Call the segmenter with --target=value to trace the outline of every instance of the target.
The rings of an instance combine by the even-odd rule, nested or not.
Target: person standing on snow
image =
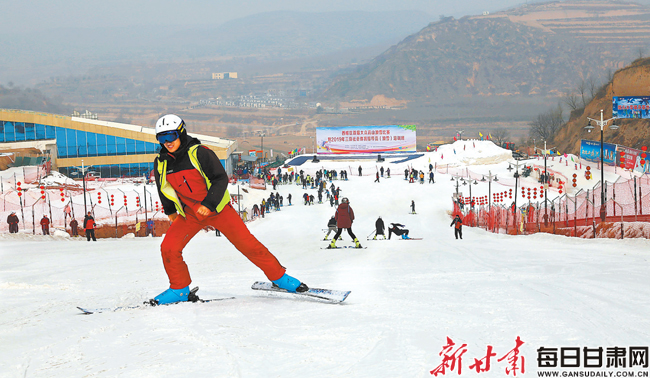
[[[386,239],[384,231],[385,230],[385,226],[381,216],[379,216],[375,224],[376,228],[375,235],[373,239],[376,240],[378,235],[382,235],[384,239]]]
[[[92,240],[96,242],[95,231],[95,222],[91,212],[89,211],[85,217],[84,220],[83,225],[87,239],[87,241],[90,241],[92,236]]]
[[[348,232],[348,233],[353,240],[355,244],[355,248],[362,248],[357,238],[351,229],[352,224],[354,220],[354,212],[349,205],[349,199],[345,197],[341,199],[341,203],[338,207],[335,214],[335,218],[337,222],[337,231],[332,240],[328,248],[336,248],[336,241],[339,237],[345,228]]]
[[[71,232],[71,236],[78,236],[78,222],[75,220],[77,219],[72,219],[71,223],[70,221]]]
[[[413,201],[412,199],[411,208],[411,212],[412,214],[416,214],[415,205],[414,199]]]
[[[462,220],[458,214],[457,214],[454,219],[453,219],[451,224],[450,227],[455,225],[455,238],[458,239],[462,239]]]
[[[148,303],[154,305],[188,301],[189,287],[191,280],[188,268],[182,257],[184,246],[204,227],[211,226],[221,231],[236,248],[255,265],[263,271],[267,278],[277,286],[290,292],[306,292],[308,287],[295,278],[286,274],[286,270],[272,253],[252,235],[238,214],[231,205],[228,190],[228,176],[216,154],[208,148],[201,145],[199,140],[188,135],[184,121],[176,115],[165,115],[156,122],[156,138],[162,147],[158,157],[154,160],[154,170],[158,192],[164,211],[172,223],[161,244],[161,252],[164,266],[171,286]]]
[[[12,211],[8,217],[7,222],[9,226],[9,232],[12,233],[18,233],[19,227],[18,228],[19,220],[19,219],[14,211]]]
[[[40,222],[40,224],[42,227],[42,231],[43,235],[49,235],[49,229],[50,221],[46,214],[44,215]]]

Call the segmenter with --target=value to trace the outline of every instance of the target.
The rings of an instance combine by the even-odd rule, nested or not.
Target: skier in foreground
[[[191,282],[188,268],[182,257],[183,249],[196,233],[208,225],[221,231],[236,248],[264,272],[268,279],[281,288],[291,292],[304,292],[309,289],[306,285],[285,273],[286,269],[282,266],[274,255],[252,235],[230,203],[230,196],[227,189],[228,177],[220,161],[214,152],[201,144],[199,140],[188,135],[183,120],[175,115],[165,115],[156,122],[156,137],[162,147],[159,155],[154,161],[154,172],[159,195],[164,211],[172,223],[161,245],[163,262],[171,287],[149,302],[154,305],[187,301],[190,293],[189,286]]]

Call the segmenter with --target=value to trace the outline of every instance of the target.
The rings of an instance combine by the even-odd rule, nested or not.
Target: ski
[[[397,238],[400,240],[421,240],[424,238],[410,238],[410,237],[405,239],[401,238]]]
[[[300,296],[319,299],[334,303],[340,303],[344,301],[351,292],[352,291],[343,291],[324,289],[310,288],[307,292],[298,293],[300,292],[292,293],[273,285],[271,282],[263,282],[257,281],[250,287],[254,290],[258,290],[290,294],[296,296]]]
[[[159,307],[153,305],[149,302],[145,302],[140,305],[125,306],[121,306],[105,308],[87,308],[76,306],[82,313],[87,315],[97,313],[112,312],[116,312],[126,310],[139,309],[144,308]],[[196,292],[198,291],[198,287],[194,287],[190,293],[194,295],[195,299],[185,302],[178,302],[166,304],[164,306],[174,305],[178,304],[187,303],[206,303],[231,299],[235,299],[235,297],[228,297],[208,299],[201,299],[196,296]]]
[[[113,312],[117,312],[126,310],[139,309],[158,307],[158,306],[153,306],[149,304],[140,304],[142,305],[125,306],[121,306],[105,308],[89,308],[77,307],[82,313],[87,315],[97,313]],[[168,306],[185,303],[206,303],[231,299],[235,299],[235,297],[225,297],[221,298],[216,298],[204,300],[200,300],[196,302],[178,302],[162,305],[159,306]]]
[[[346,246],[338,247],[338,246],[333,248],[329,247],[322,247],[319,249],[326,249],[324,250],[331,249],[367,249],[367,247],[364,247],[358,248],[354,246]]]

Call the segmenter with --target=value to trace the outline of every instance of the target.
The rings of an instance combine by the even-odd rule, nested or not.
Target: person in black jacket
[[[385,232],[384,234],[385,227],[384,223],[381,217],[380,215],[376,221],[375,226],[376,226],[375,235],[373,239],[376,240],[378,235],[380,235],[384,238],[382,239],[386,239]]]
[[[398,236],[401,236],[403,240],[404,239],[409,239],[408,235],[410,230],[402,228],[405,227],[403,224],[395,223],[391,223],[391,227],[388,229],[389,233],[388,239],[390,240],[393,233]]]
[[[335,216],[332,216],[328,222],[327,227],[328,225],[328,230],[326,235],[324,239],[322,240],[329,240],[328,238],[330,233],[332,232],[336,233],[337,229],[336,220]]]

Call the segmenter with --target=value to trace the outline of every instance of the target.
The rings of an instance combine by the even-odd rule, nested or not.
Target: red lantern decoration
[[[641,150],[642,148],[642,151],[646,152],[645,151],[647,150],[647,146],[642,146]]]
[[[625,156],[625,152],[623,151],[620,152],[621,157]]]

